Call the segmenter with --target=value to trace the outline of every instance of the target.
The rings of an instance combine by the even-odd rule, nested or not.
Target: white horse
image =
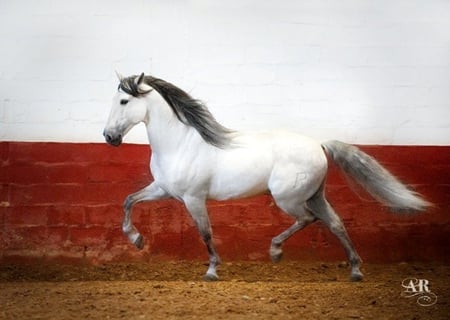
[[[132,127],[141,122],[145,123],[152,152],[150,167],[154,181],[141,190],[128,196],[124,204],[123,231],[137,248],[143,249],[143,238],[131,221],[132,207],[138,202],[175,198],[184,203],[196,225],[209,253],[209,267],[203,279],[208,280],[218,280],[216,268],[220,261],[212,240],[212,231],[205,203],[207,199],[226,200],[252,196],[269,191],[278,207],[296,219],[294,224],[271,241],[270,256],[275,263],[281,259],[283,243],[296,232],[319,219],[338,237],[344,248],[351,264],[351,280],[360,281],[363,276],[360,270],[361,259],[355,250],[341,220],[325,198],[324,191],[327,168],[327,154],[340,168],[351,176],[379,201],[396,210],[405,211],[423,211],[430,204],[408,189],[371,157],[355,147],[338,141],[319,143],[311,139],[292,132],[280,132],[246,133],[229,130],[218,123],[203,104],[172,84],[157,78],[142,75],[119,78],[120,82],[104,132],[105,140],[113,146],[119,146],[123,138]]]

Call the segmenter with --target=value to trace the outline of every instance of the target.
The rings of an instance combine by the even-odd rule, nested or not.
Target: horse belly
[[[249,151],[245,153],[235,155],[232,157],[225,157],[219,164],[212,177],[210,185],[209,199],[222,200],[242,198],[248,197],[263,193],[268,190],[268,183],[273,163],[269,155],[258,154],[258,152],[253,152]]]
[[[211,186],[208,198],[216,200],[226,200],[244,198],[249,197],[263,193],[268,190],[267,185],[267,179],[258,179],[253,177],[243,176],[228,176],[230,177],[225,177],[216,182]]]

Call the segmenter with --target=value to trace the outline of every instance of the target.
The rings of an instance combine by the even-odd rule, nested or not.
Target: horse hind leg
[[[277,205],[282,211],[296,219],[295,223],[287,229],[272,239],[269,253],[272,261],[276,263],[280,261],[283,255],[282,246],[286,240],[316,220],[316,219],[306,208],[305,204],[297,194],[277,194],[272,191],[272,195]]]
[[[357,253],[350,239],[343,223],[339,216],[335,212],[324,196],[323,190],[319,190],[312,198],[307,201],[307,206],[309,210],[329,228],[331,232],[337,236],[344,248],[350,262],[352,268],[350,277],[351,281],[360,281],[363,279],[363,275],[360,270],[361,259]]]
[[[270,249],[269,251],[271,259],[274,263],[278,263],[281,259],[283,254],[282,247],[285,241],[291,237],[292,235],[301,230],[316,220],[317,219],[304,209],[301,214],[296,215],[296,222],[283,232],[277,236],[272,239]]]

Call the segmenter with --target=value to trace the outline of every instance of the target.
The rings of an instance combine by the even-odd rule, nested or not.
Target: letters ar
[[[417,293],[430,292],[430,290],[428,286],[429,285],[429,281],[425,279],[405,279],[405,281],[403,281],[402,285],[406,292],[411,293]]]

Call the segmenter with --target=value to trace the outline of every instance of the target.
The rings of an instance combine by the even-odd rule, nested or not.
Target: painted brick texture
[[[126,196],[144,186],[152,179],[148,166],[150,152],[147,146],[126,144],[117,149],[101,144],[0,142],[0,260],[4,262],[19,261],[57,261],[79,263],[100,263],[116,261],[147,261],[153,259],[207,259],[206,251],[193,223],[180,202],[169,200],[140,204],[135,207],[133,220],[146,239],[145,250],[139,251],[129,244],[121,231],[122,203]],[[343,219],[354,243],[365,261],[375,262],[448,260],[450,221],[448,213],[450,208],[450,147],[396,146],[362,146],[363,150],[374,156],[392,172],[410,184],[436,205],[426,213],[410,216],[393,214],[372,200],[367,194],[341,174],[334,165],[330,165],[327,187],[328,198]],[[271,238],[287,228],[293,220],[279,211],[268,194],[253,198],[228,202],[210,201],[208,205],[218,251],[224,260],[269,260],[268,249]],[[346,257],[336,238],[319,222],[294,235],[285,245],[285,258],[300,260],[342,260]]]

